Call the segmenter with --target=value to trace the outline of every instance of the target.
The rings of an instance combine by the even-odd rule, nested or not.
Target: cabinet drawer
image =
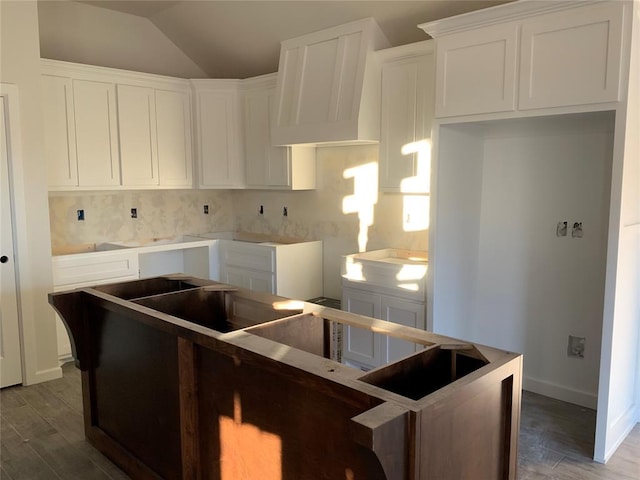
[[[74,255],[54,257],[52,262],[53,272],[53,282],[55,287],[89,285],[100,283],[111,280],[115,281],[124,278],[138,278],[138,257],[135,253],[123,252],[109,252],[107,253]]]
[[[232,266],[266,272],[275,272],[275,251],[273,247],[223,240],[221,243],[221,265]]]

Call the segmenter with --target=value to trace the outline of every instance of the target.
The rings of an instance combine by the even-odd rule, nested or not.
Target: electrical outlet
[[[561,221],[557,223],[556,230],[556,236],[559,237],[565,237],[567,236],[568,222],[566,221]]]
[[[208,215],[209,213],[209,207],[208,205],[204,205],[203,210],[204,214]]]
[[[572,237],[575,238],[582,238],[584,233],[583,230],[582,222],[574,222],[572,230]]]
[[[77,212],[77,220],[80,221],[84,221],[85,219],[85,214],[84,209],[78,209]]]
[[[136,219],[138,215],[137,212],[137,208],[131,208],[131,218],[135,219],[135,217]]]
[[[288,210],[286,206],[284,206],[283,209],[283,216],[286,216],[284,217],[288,216]]]
[[[567,355],[571,357],[584,358],[584,354],[586,339],[586,337],[580,337],[569,335],[567,351]]]

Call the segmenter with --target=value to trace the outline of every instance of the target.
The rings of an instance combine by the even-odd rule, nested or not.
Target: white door
[[[8,112],[7,97],[0,95],[0,387],[4,387],[22,382],[22,378],[16,282],[14,256],[13,227],[9,175],[9,159],[10,151],[7,116]]]

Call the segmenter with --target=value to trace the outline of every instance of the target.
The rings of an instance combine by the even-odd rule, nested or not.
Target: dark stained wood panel
[[[155,472],[166,479],[181,479],[181,457],[178,380],[177,343],[176,337],[110,311],[94,307],[91,311],[89,334],[95,343],[92,348],[93,360],[89,378],[92,395],[92,425],[106,434]]]

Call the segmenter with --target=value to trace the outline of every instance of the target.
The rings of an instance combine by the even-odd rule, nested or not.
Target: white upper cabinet
[[[275,120],[272,131],[272,144],[277,145],[308,144],[332,142],[363,141],[379,141],[379,66],[375,55],[370,54],[375,50],[388,47],[389,43],[373,19],[368,18],[299,37],[282,42],[278,73]]]
[[[116,108],[116,92],[114,84],[105,82],[73,79],[73,92],[78,178],[78,186],[93,187],[111,187],[120,185],[120,170]]]
[[[122,184],[126,186],[146,186],[159,184],[158,167],[155,97],[153,88],[118,84],[117,89],[118,119],[120,146],[120,153],[122,165]]]
[[[190,87],[188,80],[42,59],[42,78],[44,103],[43,116],[50,190],[141,188],[192,188],[192,157]]]
[[[436,80],[436,117],[444,117],[468,114],[500,112],[514,110],[515,106],[515,85],[517,25],[498,25],[448,36],[437,40],[437,60],[438,70]]]
[[[622,43],[622,9],[619,5],[604,4],[578,10],[537,17],[522,23],[521,44],[519,109],[527,109],[618,101]]]
[[[117,84],[118,102],[118,118],[122,172],[122,182],[123,186],[143,188],[151,186],[192,188],[192,153],[190,97],[188,91],[159,89]]]
[[[275,98],[276,75],[267,75],[244,81],[245,91],[244,95],[245,109],[245,120],[244,125],[246,182],[247,188],[293,190],[314,189],[316,185],[316,170],[315,147],[311,146],[297,146],[287,147],[271,146],[271,124]]]
[[[159,177],[161,185],[165,186],[191,188],[193,184],[193,153],[191,116],[191,97],[188,91],[161,89],[155,89],[155,101],[158,161]]]
[[[431,131],[434,105],[434,65],[432,41],[426,41],[414,45],[394,48],[378,52],[382,62],[381,132],[379,152],[379,190],[389,192],[416,193],[428,193],[430,181]]]
[[[527,2],[514,3],[427,23],[419,26],[436,39],[436,118],[465,115],[573,106],[618,101],[621,70],[623,2]]]
[[[46,158],[48,166],[48,185],[52,188],[61,189],[78,186],[78,170],[75,141],[75,124],[73,112],[73,99],[72,80],[68,78],[48,74],[42,76],[43,97],[43,116]]]
[[[192,80],[195,96],[197,161],[198,167],[198,184],[200,188],[216,188],[227,189],[244,187],[244,164],[243,159],[241,111],[239,85],[237,80]]]

